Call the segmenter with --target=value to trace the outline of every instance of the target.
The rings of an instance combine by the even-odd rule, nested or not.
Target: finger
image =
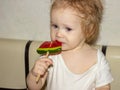
[[[47,70],[41,66],[38,68],[38,74],[43,75],[44,75],[44,74]]]
[[[38,67],[43,67],[43,69],[48,69],[48,64],[46,62],[42,61],[41,64],[40,62]]]
[[[42,61],[41,62],[38,66],[38,73],[42,75],[48,70],[50,64],[48,62]]]
[[[38,60],[36,60],[36,61],[33,68],[34,68],[34,72],[37,74],[42,74],[42,75],[46,72],[49,67],[49,66],[53,64],[52,60],[48,58],[42,58]]]
[[[47,63],[48,66],[53,64],[53,61],[51,59],[47,58],[44,58],[40,60],[43,61],[46,63]]]

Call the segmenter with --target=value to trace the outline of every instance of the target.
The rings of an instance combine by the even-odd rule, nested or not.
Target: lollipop
[[[53,55],[58,54],[61,52],[61,44],[62,46],[61,42],[60,42],[56,40],[54,41],[47,41],[43,42],[37,50],[37,53],[41,55],[46,55],[47,58],[49,55]],[[40,78],[40,75],[38,75],[36,79],[36,82],[37,84]]]
[[[60,42],[56,40],[54,41],[47,41],[43,42],[43,44],[37,49],[37,53],[41,55],[43,55],[47,54],[48,51],[49,55],[52,55],[57,54],[61,52],[61,42]]]

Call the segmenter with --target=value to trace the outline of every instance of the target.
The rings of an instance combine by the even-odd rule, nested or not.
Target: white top
[[[73,73],[69,70],[65,64],[63,59],[61,55],[61,54],[53,56],[48,57],[51,58],[53,61],[53,68],[52,66],[49,70],[49,73],[47,81],[47,86],[46,90],[95,90],[95,87],[98,87],[103,86],[107,84],[112,82],[113,80],[110,70],[108,63],[105,58],[105,57],[101,51],[99,49],[97,53],[98,60],[96,64],[94,65],[88,70],[82,74],[77,74]]]

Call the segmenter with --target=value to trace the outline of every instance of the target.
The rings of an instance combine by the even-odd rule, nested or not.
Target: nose
[[[56,34],[57,37],[63,37],[63,33],[62,30],[58,30]]]

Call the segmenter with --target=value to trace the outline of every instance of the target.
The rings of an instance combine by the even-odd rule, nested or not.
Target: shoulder
[[[105,70],[103,71],[107,70],[111,70],[110,69],[109,63],[105,56],[102,52],[102,51],[98,49],[97,55],[98,59],[97,64],[99,70]]]
[[[98,50],[98,58],[97,67],[96,80],[96,87],[100,87],[108,84],[112,82],[113,81],[113,77],[112,77],[110,68],[109,64],[101,50]]]
[[[98,50],[97,49],[92,47],[88,45],[87,45],[83,52],[84,56],[84,59],[87,60],[88,63],[92,63],[92,65],[96,64],[97,62],[98,57],[97,54]]]
[[[95,47],[90,47],[89,54],[90,52],[90,56],[91,54],[93,58],[93,55],[96,59],[97,63],[106,62],[107,62],[106,58],[102,51],[99,49],[93,48]]]
[[[101,50],[98,49],[97,53],[98,61],[99,62],[103,63],[101,62],[107,62],[105,55],[103,54]]]

